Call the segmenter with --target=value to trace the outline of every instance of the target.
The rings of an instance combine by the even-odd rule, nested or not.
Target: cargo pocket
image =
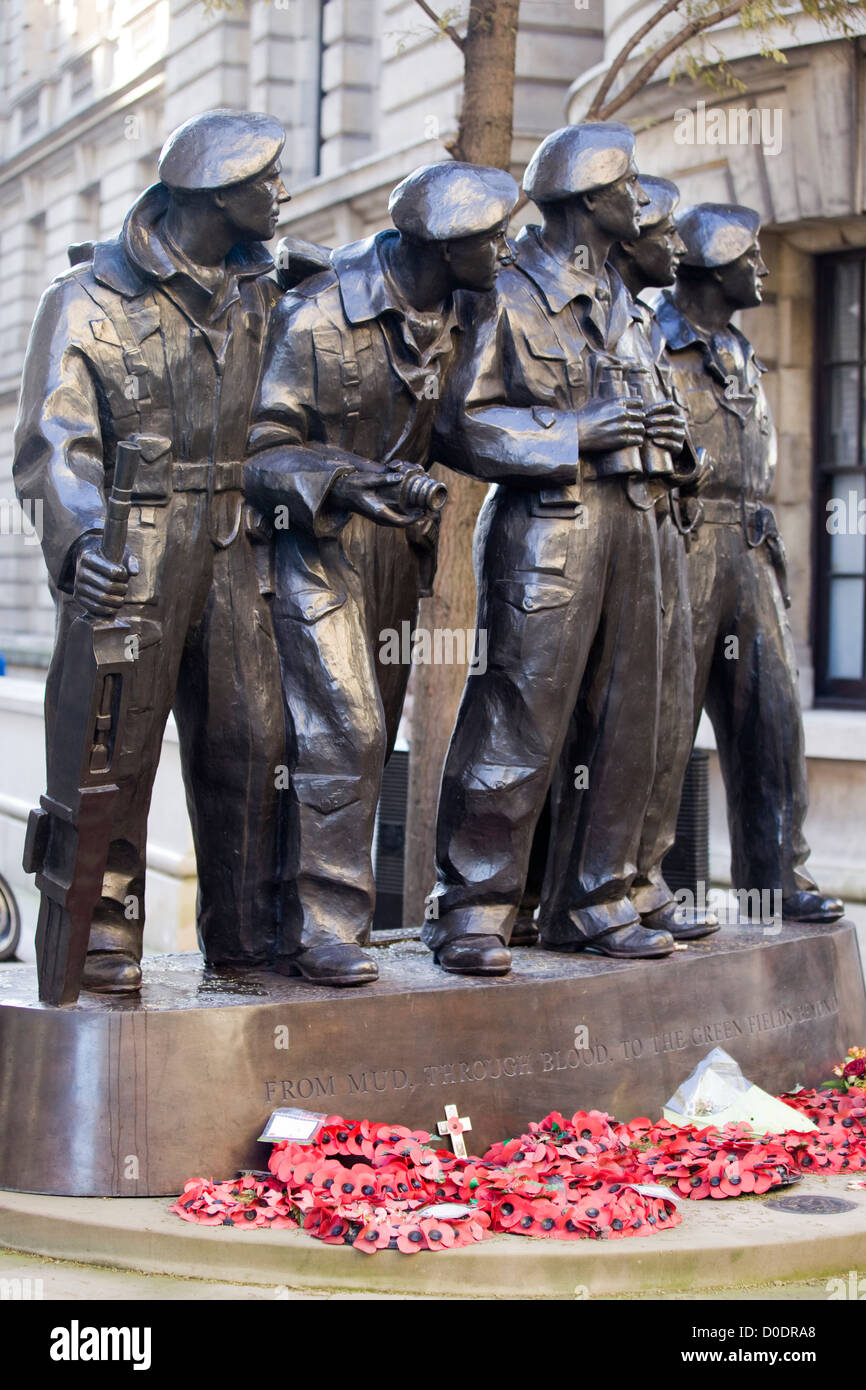
[[[531,581],[497,580],[492,587],[489,609],[488,666],[511,670],[519,668],[524,677],[534,672],[540,675],[554,670],[559,665],[567,607],[573,596],[573,586],[564,582],[536,580]]]
[[[292,782],[298,801],[321,816],[328,816],[360,800],[360,783],[357,777],[341,777],[321,775],[299,774],[293,777]]]
[[[309,588],[280,594],[276,607],[280,617],[298,620],[307,624],[313,624],[328,614],[340,608],[346,601],[346,594],[328,588]]]
[[[164,436],[132,434],[130,442],[137,445],[140,451],[140,460],[131,500],[149,502],[153,504],[165,504],[172,494],[172,440]]]

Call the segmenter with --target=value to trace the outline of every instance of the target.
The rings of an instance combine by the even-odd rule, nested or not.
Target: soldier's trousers
[[[685,540],[674,524],[667,490],[656,504],[662,596],[662,659],[660,685],[661,693],[654,779],[638,851],[638,871],[629,896],[639,913],[651,912],[674,900],[662,874],[662,861],[676,839],[676,825],[683,784],[692,747],[695,661]]]
[[[674,842],[683,781],[693,742],[694,655],[685,543],[672,518],[668,488],[656,501],[662,602],[661,692],[654,778],[637,856],[637,872],[628,897],[638,912],[653,912],[674,900],[662,874],[662,861]],[[540,903],[550,840],[561,832],[560,826],[552,826],[549,803],[537,826],[521,910],[530,910]],[[568,734],[561,762],[566,789],[565,808],[572,803],[573,768],[579,761],[578,728]],[[558,773],[553,782],[557,787],[561,777]]]
[[[196,853],[199,884],[197,926],[201,948],[209,962],[259,963],[273,956],[277,923],[276,837],[278,818],[275,767],[285,754],[285,723],[279,692],[279,670],[268,605],[259,592],[252,548],[243,532],[227,549],[216,549],[208,534],[205,493],[174,493],[166,507],[132,507],[128,545],[141,563],[118,617],[129,624],[129,670],[125,674],[127,717],[115,763],[119,795],[101,901],[94,916],[89,950],[140,949],[144,921],[147,821],[165,724],[173,706],[177,722],[184,779]],[[49,749],[63,699],[63,661],[65,632],[81,611],[69,595],[58,596],[57,639],[46,688],[46,726]],[[239,494],[220,494],[215,506],[233,510],[241,500]]]
[[[809,851],[802,829],[808,805],[803,725],[798,694],[795,653],[786,611],[767,545],[749,547],[740,524],[703,524],[691,543],[688,565],[696,662],[694,728],[705,705],[714,728],[727,798],[733,888],[779,890],[786,896],[816,886],[803,867]]]
[[[541,514],[533,495],[499,487],[484,503],[476,537],[479,585],[478,630],[487,632],[487,667],[468,678],[444,769],[437,822],[437,883],[422,937],[432,950],[461,935],[495,935],[508,942],[524,885],[533,832],[573,717],[582,763],[592,766],[587,790],[574,788],[582,779],[573,767],[569,786],[561,779],[556,810],[562,836],[553,846],[542,914],[542,932],[555,943],[595,936],[635,917],[624,900],[636,873],[638,847],[653,777],[658,709],[660,614],[657,525],[652,511],[639,511],[629,502],[621,479],[611,478],[583,485],[583,514],[571,519]]]
[[[320,547],[291,532],[277,539],[274,626],[279,652],[289,734],[285,757],[289,778],[280,849],[281,908],[280,953],[284,955],[339,942],[363,944],[368,938],[375,902],[372,842],[386,747],[386,721],[376,676],[375,653],[368,636],[361,577],[346,562],[335,542]],[[305,549],[309,547],[313,565],[306,564]]]
[[[393,632],[402,637],[404,621],[414,629],[418,611],[420,586],[418,557],[402,529],[379,525],[364,517],[353,515],[344,529],[341,538],[345,554],[358,575],[358,590],[368,642],[373,652],[376,680],[382,701],[386,728],[386,760],[394,748],[411,668],[410,664],[402,662],[383,662],[379,654],[389,646],[386,633]]]

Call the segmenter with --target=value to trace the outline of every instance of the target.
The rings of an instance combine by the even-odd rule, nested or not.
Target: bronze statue
[[[686,249],[673,291],[664,291],[656,308],[679,390],[687,406],[693,440],[708,451],[713,469],[699,499],[689,504],[694,530],[689,552],[688,569],[696,662],[694,727],[705,705],[714,727],[727,796],[734,889],[779,891],[785,919],[830,922],[844,914],[841,900],[821,895],[804,866],[809,853],[802,829],[808,802],[804,745],[793,643],[786,613],[788,600],[783,547],[772,509],[766,503],[775,471],[776,437],[761,378],[765,369],[745,336],[730,321],[738,310],[760,305],[766,268],[760,252],[758,213],[746,207],[703,203],[684,211],[676,223]]]
[[[321,984],[352,986],[376,980],[376,965],[361,949],[368,936],[374,903],[371,845],[384,757],[395,733],[409,668],[377,660],[383,633],[415,618],[419,593],[432,576],[430,563],[445,488],[423,474],[431,460],[433,422],[460,320],[455,290],[488,290],[494,283],[506,224],[518,187],[506,172],[449,161],[417,170],[394,190],[389,204],[395,229],[332,252],[328,266],[285,295],[273,312],[260,388],[253,413],[247,495],[272,524],[274,543],[274,617],[289,724],[290,799],[281,840],[281,948],[275,968]]]
[[[678,941],[699,938],[718,931],[718,918],[696,905],[688,909],[676,901],[662,874],[662,861],[674,842],[681,790],[693,741],[694,658],[684,538],[679,499],[682,490],[694,492],[704,471],[685,432],[685,418],[673,384],[663,336],[650,309],[638,297],[643,290],[673,283],[684,246],[675,229],[673,213],[680,194],[671,181],[640,175],[640,182],[650,201],[640,212],[640,236],[614,244],[609,257],[641,313],[641,331],[636,333],[634,347],[640,370],[628,372],[647,408],[670,402],[668,449],[647,439],[641,450],[645,476],[639,485],[645,496],[635,498],[636,505],[653,505],[657,523],[661,574],[662,636],[661,692],[654,778],[638,851],[636,875],[628,896],[645,925],[666,928]],[[580,762],[581,727],[577,723],[561,760],[562,772],[556,780],[555,809],[551,838],[554,848],[550,871],[555,882],[559,856],[556,849],[565,837],[561,818],[576,815],[572,768]],[[591,783],[594,771],[591,761],[587,771]]]
[[[58,609],[57,639],[45,694],[50,787],[62,779],[72,803],[32,838],[36,861],[54,873],[69,852],[104,858],[83,978],[84,987],[113,994],[140,988],[148,809],[165,723],[174,708],[199,872],[198,930],[203,952],[211,962],[253,964],[269,960],[276,936],[276,765],[283,755],[285,736],[277,654],[241,484],[249,408],[258,375],[269,308],[278,293],[264,241],[272,237],[285,193],[278,164],[285,133],[272,117],[214,110],[185,123],[169,137],[159,159],[159,180],[132,206],[119,237],[99,244],[48,288],[39,308],[26,355],[13,468],[19,497],[44,499],[44,547]],[[89,718],[90,676],[70,660],[69,634],[86,614],[88,622],[122,624],[122,707],[106,686],[92,708],[92,742],[106,747],[89,766],[118,789],[111,814],[103,828],[76,819],[77,768],[57,770],[70,734]],[[106,506],[121,442],[132,444],[140,459],[130,499],[126,555],[103,553]],[[64,998],[78,992],[67,980]]]
[[[443,774],[437,828],[437,878],[423,935],[441,967],[454,973],[504,974],[510,967],[509,938],[525,880],[532,835],[573,717],[579,732],[577,747],[591,774],[557,851],[560,874],[543,901],[540,918],[545,946],[632,958],[669,955],[675,944],[669,932],[646,927],[629,899],[645,813],[653,782],[658,706],[660,588],[657,525],[641,449],[647,443],[679,453],[684,432],[668,399],[648,408],[629,380],[628,370],[638,371],[642,315],[607,258],[613,242],[637,238],[639,209],[650,201],[639,186],[631,131],[615,122],[563,128],[544,140],[527,167],[523,188],[542,211],[542,226],[525,228],[515,240],[516,264],[501,272],[495,294],[477,298],[459,360],[446,391],[437,458],[498,486],[485,501],[476,535],[479,629],[487,629],[487,670],[468,679]],[[572,769],[572,795],[584,782],[576,766]]]

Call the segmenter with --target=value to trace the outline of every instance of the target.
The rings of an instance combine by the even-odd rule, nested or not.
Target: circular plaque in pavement
[[[839,1198],[820,1195],[799,1194],[770,1199],[765,1205],[776,1210],[792,1213],[812,1216],[838,1214],[856,1209],[857,1203]]]

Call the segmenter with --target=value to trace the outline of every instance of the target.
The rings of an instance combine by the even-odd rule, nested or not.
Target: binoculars
[[[448,498],[447,486],[431,477],[421,468],[407,474],[401,486],[399,497],[399,505],[405,510],[419,509],[435,514],[443,508]]]

